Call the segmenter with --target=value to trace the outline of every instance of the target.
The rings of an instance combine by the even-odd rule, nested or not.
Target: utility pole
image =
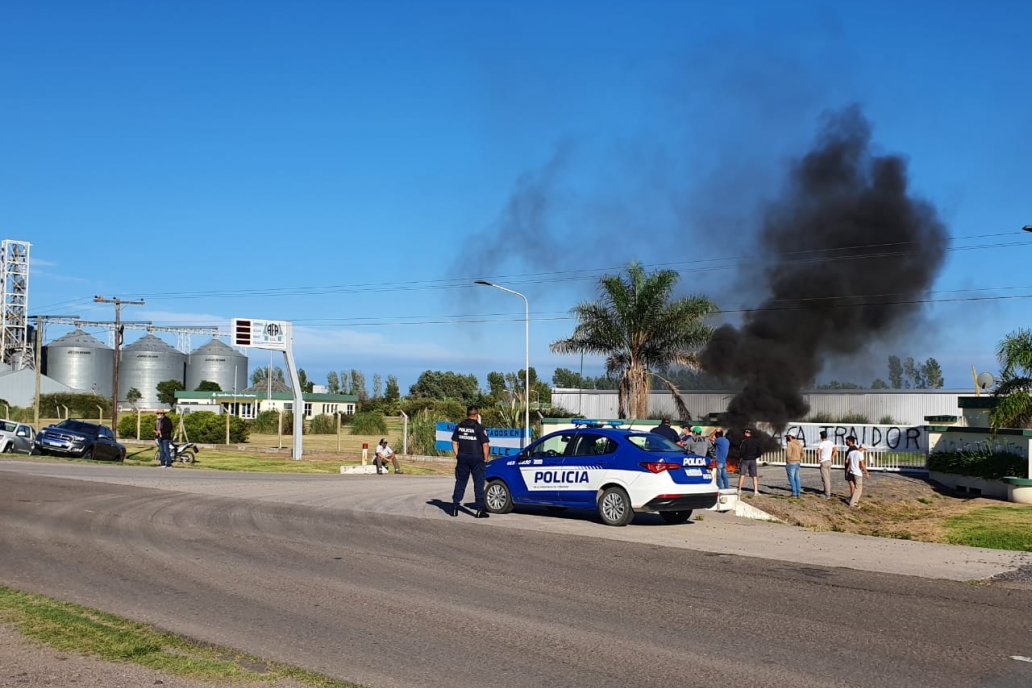
[[[118,408],[120,352],[122,340],[121,309],[122,305],[145,305],[144,300],[134,301],[126,301],[116,297],[109,299],[98,296],[94,296],[94,303],[109,303],[115,305],[114,354],[112,403],[112,431],[117,438],[118,434]]]
[[[73,319],[80,318],[76,315],[67,316],[63,315],[36,315],[29,318],[35,320],[35,338],[34,345],[35,349],[33,362],[35,383],[33,426],[35,431],[39,432],[41,382],[41,369],[42,365],[41,350],[42,344],[45,334],[45,325],[48,320]]]

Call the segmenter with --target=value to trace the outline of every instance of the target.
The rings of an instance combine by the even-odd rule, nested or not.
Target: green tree
[[[1000,382],[995,392],[998,402],[991,414],[990,422],[994,429],[1005,428],[1027,428],[1032,420],[1032,330],[1021,328],[1005,336],[998,346],[997,359],[1001,366]]]
[[[889,383],[893,389],[899,389],[903,388],[903,376],[904,372],[902,363],[899,357],[891,354],[888,358],[888,371]]]
[[[883,389],[888,389],[889,385],[883,380],[881,378],[877,378],[872,382],[871,387],[872,390]]]
[[[552,379],[553,385],[558,388],[573,389],[583,389],[591,387],[590,383],[586,384],[586,380],[580,373],[564,368],[556,368],[553,372]]]
[[[488,396],[495,401],[501,400],[506,397],[508,390],[505,373],[493,371],[488,373],[487,377],[488,389]]]
[[[202,380],[199,384],[195,391],[204,392],[221,392],[222,390],[220,385],[216,382],[208,380]]]
[[[648,396],[652,386],[650,374],[659,378],[669,387],[676,400],[681,400],[677,388],[654,372],[676,364],[694,367],[698,349],[708,341],[712,331],[702,320],[717,310],[715,305],[705,297],[695,296],[671,300],[679,275],[674,270],[661,270],[649,274],[637,261],[629,265],[626,276],[606,275],[600,281],[600,301],[581,303],[572,310],[578,323],[570,337],[553,342],[550,349],[556,353],[586,353],[606,356],[606,369],[608,374],[619,378],[618,394],[621,416],[646,417],[648,409]]]
[[[350,394],[358,396],[358,402],[365,402],[368,398],[368,393],[366,387],[365,377],[363,373],[356,369],[352,369],[350,372]]]
[[[817,389],[824,390],[853,389],[863,389],[862,385],[847,381],[832,380],[829,383],[817,386]]]
[[[373,394],[373,399],[378,399],[382,398],[383,382],[382,377],[379,373],[375,373],[372,380]]]
[[[905,375],[904,386],[907,388],[922,389],[926,387],[920,366],[917,365],[912,357],[907,357],[904,362],[904,371]]]
[[[126,399],[135,410],[137,404],[142,397],[142,393],[135,387],[131,387],[126,394]]]
[[[309,379],[307,373],[303,368],[298,368],[298,377],[301,390],[305,393],[311,393],[314,387],[314,382]]]
[[[941,389],[944,384],[944,380],[942,370],[940,365],[934,358],[930,358],[922,365],[922,374],[926,388],[933,389]]]
[[[285,384],[285,374],[282,368],[277,366],[271,368],[267,366],[255,369],[252,373],[252,386],[257,386],[268,383],[268,380],[271,374],[273,381]]]
[[[400,387],[396,376],[392,375],[388,375],[386,381],[385,399],[389,402],[396,402],[400,400]]]
[[[178,391],[184,391],[185,387],[181,381],[177,379],[170,379],[157,383],[156,390],[158,399],[161,403],[172,406],[176,403],[175,394]]]
[[[336,371],[330,371],[327,375],[327,388],[331,394],[336,394],[340,393],[340,381]]]
[[[415,384],[410,387],[410,396],[418,398],[437,399],[441,400],[448,399],[457,400],[465,404],[475,403],[480,395],[479,383],[475,375],[464,375],[450,371],[427,371],[422,372]]]

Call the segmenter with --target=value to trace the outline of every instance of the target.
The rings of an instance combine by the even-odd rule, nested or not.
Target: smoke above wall
[[[704,371],[738,383],[740,390],[729,404],[725,424],[740,429],[762,420],[778,430],[809,413],[800,390],[812,383],[828,358],[856,355],[910,321],[918,321],[923,300],[943,264],[948,242],[947,231],[933,205],[913,195],[908,185],[907,164],[901,155],[879,155],[873,150],[871,126],[858,105],[824,115],[813,148],[792,164],[784,192],[766,208],[758,236],[740,251],[746,258],[739,265],[740,276],[753,284],[761,284],[768,298],[745,314],[740,326],[721,325],[700,356]]]

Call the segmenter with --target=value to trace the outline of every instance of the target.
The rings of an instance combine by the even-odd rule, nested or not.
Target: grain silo
[[[81,329],[77,329],[44,346],[43,371],[47,376],[74,389],[95,393],[106,398],[111,396],[113,380],[114,350]]]
[[[128,390],[135,387],[142,395],[138,404],[144,407],[160,405],[157,394],[157,383],[169,380],[176,380],[184,384],[185,374],[186,354],[178,351],[153,334],[149,334],[122,349],[119,371],[119,401],[125,401]]]
[[[223,391],[243,391],[248,385],[248,358],[217,339],[213,339],[192,352],[187,359],[186,372],[186,390],[193,391],[205,380],[217,383]]]

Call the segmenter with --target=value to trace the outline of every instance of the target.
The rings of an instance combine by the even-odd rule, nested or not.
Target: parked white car
[[[31,454],[33,450],[33,445],[35,433],[30,425],[0,418],[0,453],[18,453]]]

